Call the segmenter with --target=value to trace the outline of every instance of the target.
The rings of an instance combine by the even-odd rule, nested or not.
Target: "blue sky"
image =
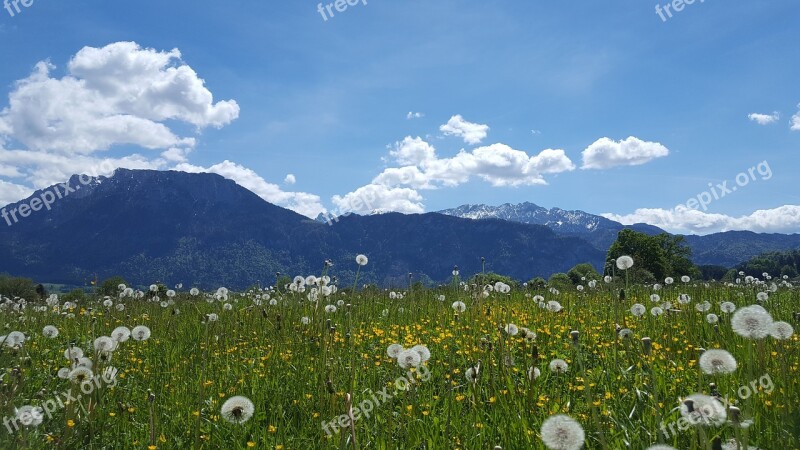
[[[63,2],[36,0],[28,7],[0,9],[0,111],[0,204],[16,201],[73,173],[117,166],[216,172],[235,180],[270,201],[312,216],[324,209],[335,213],[351,210],[434,211],[467,203],[497,204],[530,201],[543,206],[585,210],[626,222],[646,221],[676,232],[703,233],[731,229],[800,233],[800,192],[797,188],[800,113],[799,4],[795,1],[748,2],[696,1],[662,21],[654,2],[407,1],[367,0],[323,19],[316,1],[266,2]],[[736,176],[760,165],[746,184],[696,210],[676,207],[711,190],[707,184],[736,186]]]

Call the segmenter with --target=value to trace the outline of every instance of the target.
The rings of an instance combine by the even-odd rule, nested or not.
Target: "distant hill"
[[[417,215],[388,214],[344,217],[328,226],[267,202],[232,181],[214,174],[118,169],[113,176],[96,178],[83,186],[75,176],[68,185],[80,188],[54,203],[51,211],[40,210],[10,226],[0,223],[0,271],[45,282],[79,284],[97,274],[100,279],[119,274],[132,283],[147,284],[157,281],[204,287],[244,287],[258,282],[273,284],[276,271],[290,275],[320,273],[326,258],[335,262],[331,273],[344,282],[353,282],[355,254],[364,253],[371,258],[362,280],[387,285],[406,285],[408,272],[414,272],[414,280],[445,281],[457,263],[465,276],[480,271],[480,257],[486,257],[487,269],[522,279],[564,271],[583,261],[602,267],[605,254],[579,238],[558,235],[546,227],[498,220],[474,221],[434,213]],[[5,207],[10,211],[40,196],[40,190],[28,199]]]
[[[628,228],[650,235],[665,233],[661,228],[645,224],[637,224],[626,226],[618,222],[582,211],[568,211],[557,208],[547,209],[528,202],[518,204],[504,204],[496,207],[484,205],[466,205],[442,211],[441,213],[459,217],[479,220],[489,218],[499,219],[531,224],[544,225],[561,235],[578,237],[584,239],[600,250],[606,251],[615,240],[619,231]],[[687,242],[693,252],[692,259],[696,265],[719,265],[727,267],[733,267],[763,253],[796,249],[800,248],[800,234],[785,235],[781,234],[761,234],[744,231],[731,231],[703,236],[689,235],[685,236]]]

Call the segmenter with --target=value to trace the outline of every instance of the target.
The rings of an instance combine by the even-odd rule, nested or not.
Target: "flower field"
[[[800,307],[800,291],[786,281],[748,279],[732,285],[677,280],[659,285],[626,285],[624,276],[559,289],[504,285],[472,286],[454,277],[449,285],[434,289],[335,288],[326,274],[304,277],[278,289],[231,291],[134,290],[120,285],[120,295],[76,304],[51,296],[46,303],[7,298],[3,304],[0,388],[3,422],[0,428],[0,448],[209,449],[396,449],[622,449],[800,448],[800,341],[793,330]]]

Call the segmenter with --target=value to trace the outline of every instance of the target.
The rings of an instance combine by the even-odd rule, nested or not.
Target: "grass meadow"
[[[48,304],[9,299],[0,312],[5,344],[0,349],[0,403],[5,422],[0,427],[0,448],[185,449],[495,449],[581,448],[602,449],[645,449],[658,443],[681,449],[741,448],[800,449],[800,342],[796,333],[785,339],[737,335],[727,301],[738,309],[759,303],[775,321],[794,323],[800,307],[800,291],[776,280],[729,285],[679,281],[661,286],[625,285],[625,278],[560,289],[465,285],[456,278],[446,287],[422,290],[332,289],[309,285],[295,290],[232,292],[144,292],[140,299],[128,289],[118,297],[68,304],[51,296]],[[719,373],[704,373],[699,356],[709,349],[724,349],[735,359],[712,363]],[[120,326],[135,331],[130,339],[114,344],[96,338],[109,336]],[[420,358],[403,352],[396,360],[386,351],[393,343],[408,349],[421,344]],[[564,415],[575,421],[545,429],[541,426],[549,417]],[[224,410],[225,402],[240,395],[252,403]],[[68,359],[64,353],[79,347],[87,359]],[[349,404],[354,407],[355,427],[341,427],[348,422]],[[750,319],[752,333],[764,325]],[[92,365],[89,373],[74,370]]]

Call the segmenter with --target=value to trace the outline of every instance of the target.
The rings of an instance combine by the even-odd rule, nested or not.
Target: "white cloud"
[[[464,142],[471,145],[479,144],[487,135],[490,128],[486,125],[468,122],[460,115],[456,115],[451,117],[448,123],[440,126],[440,130],[446,135],[451,135],[463,138]]]
[[[408,112],[406,117],[408,120],[417,119],[424,117],[424,113],[418,112]]]
[[[369,184],[343,196],[336,195],[331,199],[337,210],[334,215],[338,216],[348,213],[367,214],[377,211],[381,212],[392,211],[409,214],[425,212],[421,196],[415,189],[394,187],[377,184]]]
[[[779,112],[775,112],[771,114],[752,113],[747,116],[751,121],[755,122],[760,125],[767,125],[775,122],[779,120],[780,116]]]
[[[800,111],[797,112],[792,118],[791,126],[791,130],[794,131],[800,131]],[[800,108],[800,105],[798,105],[798,108]]]
[[[671,209],[648,208],[638,209],[633,214],[621,215],[607,213],[602,216],[629,225],[635,223],[645,223],[656,226],[673,233],[694,234],[705,234],[735,230],[745,230],[768,233],[800,233],[800,205],[785,205],[774,209],[758,210],[749,215],[734,217],[726,215],[709,213],[681,206]]]
[[[48,61],[39,62],[30,76],[17,82],[9,96],[9,106],[0,111],[0,132],[7,143],[11,137],[30,150],[59,152],[66,154],[88,154],[120,145],[132,145],[150,149],[191,148],[196,144],[195,138],[177,136],[163,121],[182,121],[193,125],[199,130],[208,126],[221,127],[238,118],[239,108],[234,100],[213,102],[213,96],[193,69],[180,61],[180,53],[177,49],[167,52],[145,49],[133,42],[118,42],[101,48],[84,47],[68,62],[67,75],[61,78],[51,77],[50,73],[55,67]]]
[[[295,184],[296,182],[296,178],[294,174],[287,174],[284,180],[284,184],[291,185]]]
[[[309,217],[315,217],[324,210],[319,196],[312,194],[300,192],[284,192],[278,185],[268,182],[252,170],[227,160],[207,168],[184,163],[176,166],[175,170],[193,173],[215,173],[232,180],[241,186],[255,193],[265,200]]]
[[[644,164],[654,159],[667,156],[669,152],[668,148],[657,142],[646,142],[632,136],[618,142],[605,137],[594,142],[582,152],[583,160],[582,169],[607,169],[620,166],[634,166]]]
[[[23,186],[2,180],[0,180],[0,207],[16,202],[29,196],[33,193],[33,190]]]
[[[346,195],[333,197],[333,202],[340,209],[351,204],[353,200],[360,199],[369,205],[350,206],[346,209],[361,213],[376,210],[389,210],[403,212],[421,212],[424,208],[421,195],[416,191],[458,186],[476,178],[489,182],[492,186],[515,186],[548,184],[542,175],[574,170],[575,166],[562,150],[547,149],[533,156],[500,143],[480,147],[468,152],[463,150],[451,158],[439,158],[434,147],[420,138],[413,138],[409,136],[390,147],[390,157],[402,167],[389,167],[374,178],[370,184]]]

